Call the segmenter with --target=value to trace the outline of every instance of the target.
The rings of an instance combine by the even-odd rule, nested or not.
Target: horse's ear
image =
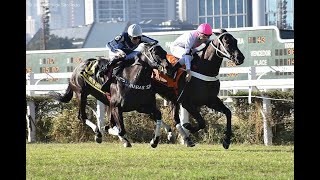
[[[217,36],[219,36],[221,34],[225,32],[228,32],[224,29],[217,29],[212,32]]]
[[[156,42],[152,41],[154,42],[151,42],[147,43],[151,46],[156,45],[158,43]]]

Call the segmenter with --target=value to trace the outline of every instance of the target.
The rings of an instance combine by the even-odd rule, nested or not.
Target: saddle
[[[114,78],[120,74],[124,69],[126,67],[132,65],[135,61],[135,59],[139,57],[135,56],[134,58],[126,60],[120,60],[113,64],[109,64],[108,67],[105,68],[103,72],[102,71],[100,76],[103,76],[105,79],[104,83],[102,85],[101,90],[105,92],[109,92],[110,85],[112,80],[112,78]]]
[[[105,92],[101,91],[101,86],[104,81],[104,77],[101,77],[101,76],[100,72],[104,69],[105,63],[106,65],[105,59],[89,59],[85,62],[86,66],[81,70],[80,74],[88,85],[89,85],[98,91],[102,93],[104,93]]]
[[[178,68],[176,77],[177,78],[173,79],[163,73],[161,73],[157,70],[153,70],[153,74],[152,78],[157,81],[161,83],[166,86],[174,89],[176,95],[178,96],[178,82],[180,78],[180,77],[184,71],[184,70],[179,69]],[[176,57],[170,54],[167,54],[166,57],[171,64],[174,65],[179,59]],[[185,65],[184,65],[181,67],[185,69]]]

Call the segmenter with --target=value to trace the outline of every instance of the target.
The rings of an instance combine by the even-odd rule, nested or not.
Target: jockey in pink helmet
[[[172,78],[176,77],[175,76],[175,72],[176,72],[178,68],[185,64],[187,73],[186,77],[186,81],[189,82],[191,79],[191,64],[192,56],[193,52],[195,52],[194,48],[196,48],[202,44],[203,43],[207,43],[209,40],[209,38],[212,34],[212,29],[210,25],[206,23],[203,23],[198,26],[197,30],[189,31],[179,36],[172,44],[170,48],[172,55],[179,58],[179,61],[174,65],[172,74]]]

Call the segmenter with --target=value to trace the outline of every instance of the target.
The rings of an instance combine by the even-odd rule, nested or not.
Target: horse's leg
[[[187,123],[183,124],[183,128],[184,127],[190,131],[190,133],[194,133],[200,130],[200,129],[204,129],[205,127],[205,122],[199,111],[198,112],[197,108],[192,105],[193,104],[182,103],[182,106],[194,117],[198,124],[198,126],[194,127],[190,124],[192,123]]]
[[[131,143],[129,141],[125,136],[126,136],[126,132],[124,127],[123,118],[123,111],[118,107],[112,107],[111,105],[111,112],[110,123],[113,124],[114,124],[115,122],[116,126],[112,126],[114,127],[108,130],[109,134],[117,135],[119,138],[122,143],[123,141],[123,146],[126,147],[132,147]],[[113,132],[115,133],[110,133]]]
[[[213,103],[207,107],[217,110],[215,111],[217,111],[221,112],[226,115],[227,123],[226,131],[224,133],[225,135],[222,141],[224,149],[228,149],[231,142],[230,140],[231,138],[232,133],[231,124],[232,114],[229,108],[225,106],[221,100],[217,97],[216,97]]]
[[[124,136],[120,136],[119,134],[119,130],[112,114],[112,113],[107,114],[109,115],[110,122],[110,126],[106,126],[110,129],[108,129],[108,133],[115,136],[118,136],[119,140],[122,142],[124,147],[132,147],[132,146],[128,139]]]
[[[167,134],[167,142],[170,143],[174,143],[175,139],[175,135],[174,132],[173,132],[171,127],[163,121],[162,120],[162,124],[165,129],[165,130]]]
[[[107,116],[107,117],[109,120],[109,124],[105,126],[105,131],[108,130],[108,133],[112,135],[116,135],[117,137],[119,130],[118,132],[118,128],[115,126],[117,125],[112,115],[111,111],[112,111],[110,106],[107,106],[106,110]],[[114,130],[113,129],[115,130],[115,127],[117,131],[112,131]]]
[[[189,121],[189,113],[185,108],[184,109],[180,103],[180,105],[179,118],[181,122],[181,124],[191,123]],[[189,130],[185,128],[182,126],[183,129],[187,135],[188,137],[190,134]]]
[[[108,133],[112,135],[118,136],[119,140],[122,142],[124,147],[132,147],[132,146],[128,139],[126,138],[128,137],[124,137],[127,135],[120,136],[119,134],[119,130],[118,128],[115,124],[113,125],[108,129]],[[113,121],[113,116],[111,116],[112,118]]]
[[[156,122],[155,135],[154,137],[150,142],[151,147],[156,148],[159,142],[160,138],[160,130],[162,123],[162,115],[160,111],[160,110],[157,109],[155,105],[153,108],[154,114],[154,118],[153,118],[155,121]]]
[[[150,142],[151,147],[156,148],[159,142],[160,138],[160,130],[162,123],[162,115],[160,110],[158,109],[157,108],[155,100],[152,105],[153,106],[142,107],[139,109],[137,109],[138,112],[148,114],[150,115],[150,118],[156,122],[155,133],[154,132],[154,137]]]
[[[176,140],[176,136],[174,132],[172,132],[172,130],[170,126],[163,121],[162,124],[164,127],[167,134],[167,141],[170,143],[174,143]],[[169,103],[169,107],[170,109],[171,115],[175,121],[175,125],[180,123],[180,119],[178,113],[179,109],[175,104],[171,103]]]
[[[189,136],[190,134],[189,130],[182,126],[181,125],[181,124],[185,124],[189,123],[189,114],[187,110],[180,105],[176,107],[177,111],[175,111],[178,117],[181,122],[181,123],[176,124],[176,127],[178,130],[183,139],[183,143],[186,144],[187,147],[191,147],[195,146],[195,145]],[[180,110],[180,114],[178,114],[179,112],[179,108]]]
[[[86,113],[85,108],[86,110],[87,100],[87,94],[83,93],[80,94],[82,95],[78,95],[79,99],[79,113],[78,118],[80,117],[81,120],[86,124],[94,131],[95,135],[95,140],[97,143],[101,143],[102,141],[102,135],[100,131],[99,130],[98,126],[97,126],[88,119]]]

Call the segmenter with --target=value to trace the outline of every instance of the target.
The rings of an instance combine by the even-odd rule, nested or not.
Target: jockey
[[[140,26],[137,24],[133,24],[128,27],[128,28],[127,32],[123,32],[122,34],[116,36],[113,40],[109,41],[106,45],[112,52],[118,54],[113,57],[109,62],[109,63],[105,69],[109,69],[107,68],[115,64],[120,61],[125,60],[133,59],[140,51],[135,50],[136,48],[139,49],[138,47],[140,43],[146,43],[153,42],[157,45],[158,41],[146,36],[142,34],[142,30]],[[102,90],[109,85],[106,85],[109,83],[105,82],[102,87]],[[122,56],[121,55],[126,57],[120,57]]]
[[[172,55],[178,58],[180,58],[178,62],[173,66],[173,70],[171,75],[170,75],[174,80],[176,72],[181,66],[185,64],[187,73],[186,77],[186,81],[189,82],[191,78],[191,64],[192,56],[194,49],[195,48],[199,47],[202,43],[207,43],[209,42],[209,38],[212,34],[212,29],[210,25],[206,23],[203,23],[198,26],[197,30],[192,30],[194,31],[187,32],[179,36],[172,44],[170,48]]]
[[[140,26],[136,24],[133,24],[128,27],[128,31],[121,34],[117,36],[112,40],[108,42],[106,46],[114,53],[124,52],[127,56],[124,58],[119,58],[116,56],[111,60],[110,61],[109,66],[114,64],[121,60],[126,60],[131,59],[140,51],[134,51],[139,45],[141,43],[147,42],[145,43],[153,42],[157,45],[158,41],[144,35],[142,35],[142,30]]]

